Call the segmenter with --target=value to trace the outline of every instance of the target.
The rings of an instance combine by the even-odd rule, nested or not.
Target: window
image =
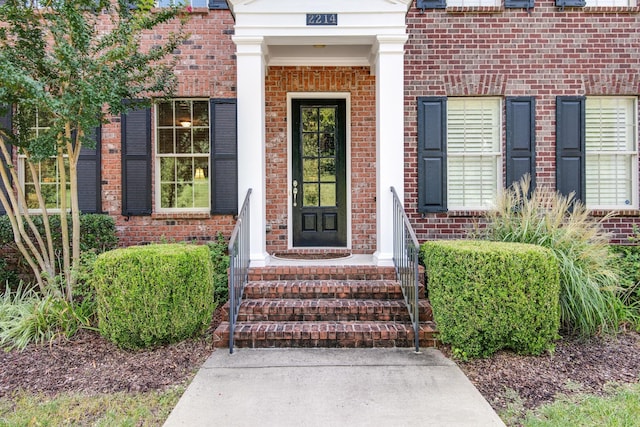
[[[586,7],[636,7],[636,0],[586,0]]]
[[[447,204],[450,209],[485,209],[493,203],[497,194],[500,172],[498,171],[501,157],[500,138],[501,129],[500,110],[500,99],[492,98],[449,98],[447,109]]]
[[[433,97],[419,97],[417,101],[418,135],[418,212],[445,212],[449,209],[466,210],[482,210],[491,206],[500,190],[502,179],[502,99],[489,97],[459,98]],[[506,97],[505,102],[506,123],[504,169],[507,186],[527,175],[531,176],[533,186],[535,186],[535,97]]]
[[[613,209],[638,208],[637,135],[637,99],[633,97],[608,97],[558,96],[557,100],[556,123],[556,183],[558,191],[566,195],[573,193],[591,209]]]
[[[210,206],[210,151],[209,100],[200,100],[181,99],[157,104],[156,159],[156,181],[160,184],[157,188],[156,199],[156,205],[159,211],[184,210],[208,211]]]
[[[585,178],[586,187],[585,202],[589,208],[622,208],[637,207],[637,146],[636,105],[635,98],[627,97],[587,97],[585,105],[585,149],[586,155]]]
[[[61,198],[61,193],[60,172],[56,158],[51,158],[35,164],[37,184],[39,183],[42,195],[44,199],[46,208],[55,210],[60,208]],[[26,157],[20,155],[19,169],[19,173],[25,194],[28,209],[39,209],[40,207],[36,191],[36,183],[30,170],[27,164]],[[39,110],[29,112],[27,118],[31,135],[34,139],[50,128],[50,119],[48,115]],[[67,205],[70,209],[70,184],[67,182]],[[65,161],[66,176],[69,176],[68,162]]]

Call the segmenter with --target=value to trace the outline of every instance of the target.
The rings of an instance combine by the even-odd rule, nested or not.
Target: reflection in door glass
[[[335,144],[336,106],[324,107],[302,107],[302,139],[303,195],[303,206],[308,207],[316,206],[329,207],[336,206],[336,155]]]

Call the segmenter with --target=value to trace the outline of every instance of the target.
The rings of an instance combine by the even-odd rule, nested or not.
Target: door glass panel
[[[303,180],[306,182],[318,182],[318,159],[303,159]]]
[[[336,178],[335,158],[331,158],[327,159],[320,159],[320,181],[325,182],[335,182]]]
[[[335,156],[335,134],[322,134],[320,142],[320,156]]]
[[[331,206],[336,206],[336,184],[332,183],[330,184],[320,184],[320,206],[326,207]]]
[[[328,107],[319,109],[320,115],[320,132],[325,133],[335,133],[335,107]]]
[[[318,206],[319,201],[318,186],[317,184],[305,184],[304,188],[304,192],[303,206],[307,207],[312,206]]]
[[[318,153],[318,135],[315,133],[304,133],[303,136],[303,157],[316,157]]]
[[[317,132],[318,128],[317,121],[317,108],[313,107],[303,107],[302,110],[302,132]]]

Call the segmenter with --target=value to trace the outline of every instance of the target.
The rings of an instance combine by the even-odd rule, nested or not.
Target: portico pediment
[[[253,44],[257,38],[261,38],[266,65],[314,65],[373,66],[378,40],[382,37],[406,37],[406,14],[411,4],[412,0],[252,0],[229,0],[229,4],[235,19],[235,30],[234,41],[241,44],[245,40],[252,40]],[[307,22],[307,14],[331,14],[336,18],[326,25],[312,25]]]

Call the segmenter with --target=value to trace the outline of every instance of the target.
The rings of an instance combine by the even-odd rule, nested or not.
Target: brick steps
[[[333,348],[410,347],[414,346],[414,334],[413,329],[409,323],[390,322],[323,322],[240,322],[236,323],[235,340],[235,346],[245,348],[305,347],[324,347]],[[422,322],[420,328],[420,345],[424,347],[432,347],[436,345],[436,333],[435,326],[430,322]],[[216,331],[213,344],[222,347],[228,345],[229,333],[229,325],[226,321]]]
[[[280,347],[414,347],[414,332],[393,267],[359,266],[306,266],[277,266],[251,269],[238,314],[234,337],[235,347],[259,348]],[[420,283],[419,294],[420,298],[419,307],[420,326],[419,337],[421,347],[435,346],[437,333],[433,320],[430,304],[424,297],[424,286]],[[227,317],[214,332],[214,346],[219,347],[228,347],[230,326]]]
[[[244,297],[248,299],[263,298],[350,298],[373,299],[402,299],[402,290],[397,281],[393,280],[273,280],[271,281],[258,281],[250,282],[245,286]],[[419,284],[419,297],[424,298],[424,286]]]
[[[241,322],[278,321],[286,322],[303,321],[385,321],[410,322],[410,317],[406,305],[402,300],[360,299],[347,299],[322,298],[318,299],[251,299],[243,301],[240,307],[237,320]],[[420,303],[421,321],[431,321],[431,309],[429,303],[423,299]]]

